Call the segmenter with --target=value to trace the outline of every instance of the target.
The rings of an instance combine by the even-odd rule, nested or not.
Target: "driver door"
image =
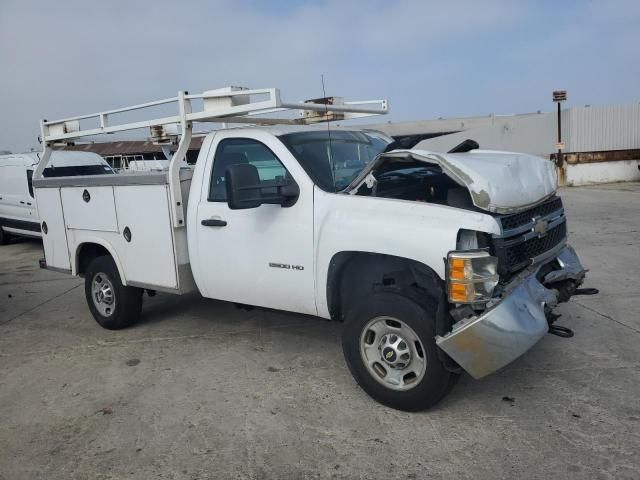
[[[215,151],[213,162],[206,170],[197,216],[199,273],[202,279],[200,288],[204,296],[234,302],[316,315],[314,280],[313,247],[313,190],[311,181],[297,172],[296,179],[279,158],[284,156],[294,163],[292,156],[276,138],[266,134],[260,139],[236,136],[221,139],[214,147]],[[272,204],[265,204],[249,209],[233,210],[228,207],[225,180],[226,170],[230,165],[248,163],[256,167],[261,181],[268,181],[280,176],[297,181],[301,194],[290,208]]]

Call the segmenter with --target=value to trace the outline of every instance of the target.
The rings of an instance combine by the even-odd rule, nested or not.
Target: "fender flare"
[[[95,244],[104,248],[111,256],[115,264],[121,279],[123,285],[126,286],[127,282],[121,262],[112,245],[101,238],[95,237],[88,237],[90,238],[85,238],[76,246],[72,264],[72,275],[78,276],[79,253],[84,245],[91,244]]]
[[[345,288],[351,288],[353,294],[361,296],[363,292],[357,290],[362,287],[367,288],[377,282],[379,288],[395,290],[405,289],[407,285],[413,283],[424,289],[431,301],[441,306],[443,300],[444,282],[431,266],[414,259],[374,252],[360,251],[341,251],[334,254],[331,258],[327,272],[325,295],[331,318],[340,319],[343,315],[344,298],[342,298],[345,286],[342,281],[357,272],[363,273],[365,282],[351,282],[358,287],[348,286]]]

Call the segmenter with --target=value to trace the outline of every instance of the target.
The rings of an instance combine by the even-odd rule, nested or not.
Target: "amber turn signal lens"
[[[466,269],[467,259],[459,258],[453,258],[449,257],[449,278],[457,280],[464,280],[466,277],[465,271]]]
[[[465,303],[472,302],[474,298],[474,285],[469,283],[457,283],[451,282],[449,285],[449,297],[452,302],[459,303]]]
[[[447,282],[449,301],[456,304],[486,302],[490,299],[499,279],[497,272],[497,258],[492,256],[486,251],[458,251],[449,253],[447,264]]]

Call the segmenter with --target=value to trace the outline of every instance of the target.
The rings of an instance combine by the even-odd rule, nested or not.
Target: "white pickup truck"
[[[127,327],[140,317],[144,290],[184,293],[196,289],[205,297],[307,314],[344,322],[342,343],[346,361],[357,382],[369,395],[386,405],[403,410],[424,410],[442,399],[462,370],[479,379],[514,361],[554,328],[552,307],[574,294],[586,275],[573,249],[568,245],[565,212],[557,192],[553,163],[530,155],[478,150],[472,142],[447,155],[415,149],[395,151],[382,134],[320,123],[387,112],[387,101],[347,102],[335,97],[302,103],[283,103],[277,89],[250,90],[227,88],[192,95],[181,92],[177,97],[107,112],[42,123],[43,157],[33,179],[42,225],[46,267],[84,277],[87,304],[98,323],[109,330]],[[168,172],[63,178],[41,178],[53,143],[116,131],[152,127],[156,133],[168,124],[180,124],[180,141]],[[213,121],[252,125],[208,132],[194,168],[180,167],[192,136],[193,122]],[[109,115],[176,102],[180,112],[173,117],[110,126]],[[301,118],[262,117],[258,115],[298,109]],[[78,122],[97,117],[100,126],[83,130]],[[195,101],[201,101],[204,107],[194,112]]]

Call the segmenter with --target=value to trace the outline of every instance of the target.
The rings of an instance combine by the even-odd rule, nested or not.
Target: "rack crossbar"
[[[185,217],[180,185],[180,166],[188,150],[193,133],[193,122],[220,123],[247,123],[269,125],[288,124],[303,124],[352,119],[388,113],[388,100],[373,100],[345,102],[340,98],[334,97],[305,102],[281,102],[279,88],[248,89],[239,87],[229,87],[196,94],[180,92],[174,97],[113,109],[91,114],[80,115],[51,121],[41,120],[41,138],[44,146],[42,158],[34,173],[34,179],[40,179],[49,161],[54,143],[68,141],[79,138],[173,124],[180,126],[180,141],[177,149],[171,159],[168,173],[173,225],[177,228],[184,226]],[[164,105],[176,103],[179,112],[175,115],[127,123],[109,124],[110,116]],[[298,110],[299,118],[267,118],[260,115]],[[80,122],[96,118],[99,122],[99,127],[82,129]],[[202,101],[202,108],[193,112],[192,100]],[[250,97],[261,97],[256,100]]]

